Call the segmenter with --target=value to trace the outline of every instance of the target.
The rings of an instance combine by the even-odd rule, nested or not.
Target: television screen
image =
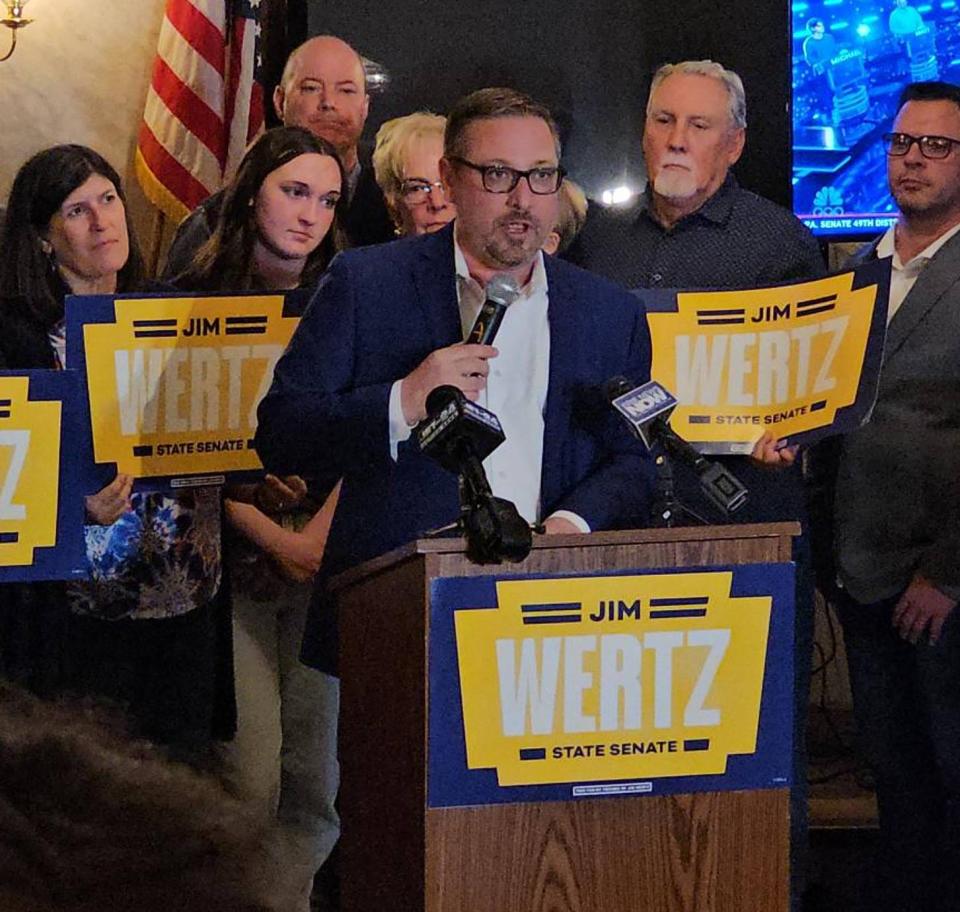
[[[899,93],[910,82],[940,79],[960,83],[960,0],[794,0],[792,7],[792,182],[794,211],[817,236],[834,239],[871,238],[894,222],[895,207],[887,189],[885,156],[881,136],[890,130]]]

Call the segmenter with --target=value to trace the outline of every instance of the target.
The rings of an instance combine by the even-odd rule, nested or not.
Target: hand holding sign
[[[307,493],[307,485],[300,476],[286,476],[282,479],[268,473],[256,487],[253,494],[253,502],[263,513],[279,513],[297,506],[302,502]]]
[[[111,483],[96,493],[85,498],[85,505],[88,521],[92,524],[107,526],[114,523],[131,508],[130,497],[133,481],[133,476],[121,473],[117,475]]]
[[[756,463],[771,468],[782,468],[794,465],[799,449],[798,445],[786,445],[785,440],[779,439],[771,430],[765,430],[762,436],[755,444],[750,458]]]

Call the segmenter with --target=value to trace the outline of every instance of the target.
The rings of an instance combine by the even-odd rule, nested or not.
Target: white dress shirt
[[[888,325],[915,283],[921,271],[944,244],[960,231],[960,222],[904,264],[896,250],[895,239],[895,226],[890,227],[878,243],[876,250],[878,258],[893,256],[887,319]]]
[[[522,516],[531,524],[538,519],[544,438],[544,413],[549,381],[550,338],[548,316],[548,285],[542,254],[538,252],[530,279],[507,310],[493,343],[500,354],[489,362],[490,369],[486,386],[477,399],[477,403],[499,417],[506,440],[482,462],[493,493],[514,503]],[[465,257],[455,237],[454,250],[458,301],[464,338],[468,335],[485,299],[485,290],[470,274]],[[397,459],[397,445],[410,437],[411,430],[403,416],[398,379],[391,389],[389,408],[391,455]],[[558,511],[551,516],[566,518],[584,532],[590,532],[589,525],[578,515],[569,511]]]

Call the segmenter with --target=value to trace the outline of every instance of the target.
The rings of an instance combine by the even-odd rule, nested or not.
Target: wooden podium
[[[684,528],[537,537],[528,559],[517,565],[479,566],[468,562],[459,539],[419,541],[340,575],[333,583],[340,610],[340,667],[342,678],[340,737],[342,837],[340,843],[343,912],[744,912],[786,912],[789,904],[788,787],[661,796],[608,797],[532,803],[433,808],[427,803],[427,760],[429,601],[431,580],[442,577],[518,574],[571,574],[624,569],[697,567],[789,562],[796,524]]]

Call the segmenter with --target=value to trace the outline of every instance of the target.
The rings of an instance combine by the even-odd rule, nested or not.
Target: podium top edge
[[[801,535],[800,523],[793,521],[736,525],[699,526],[595,532],[587,534],[534,535],[533,550],[577,548],[603,546],[622,546],[678,542],[732,540],[793,537]],[[465,539],[458,537],[446,538],[418,539],[342,572],[329,581],[329,589],[336,590],[420,555],[465,553]],[[517,564],[502,563],[488,565],[490,574],[506,572]]]

